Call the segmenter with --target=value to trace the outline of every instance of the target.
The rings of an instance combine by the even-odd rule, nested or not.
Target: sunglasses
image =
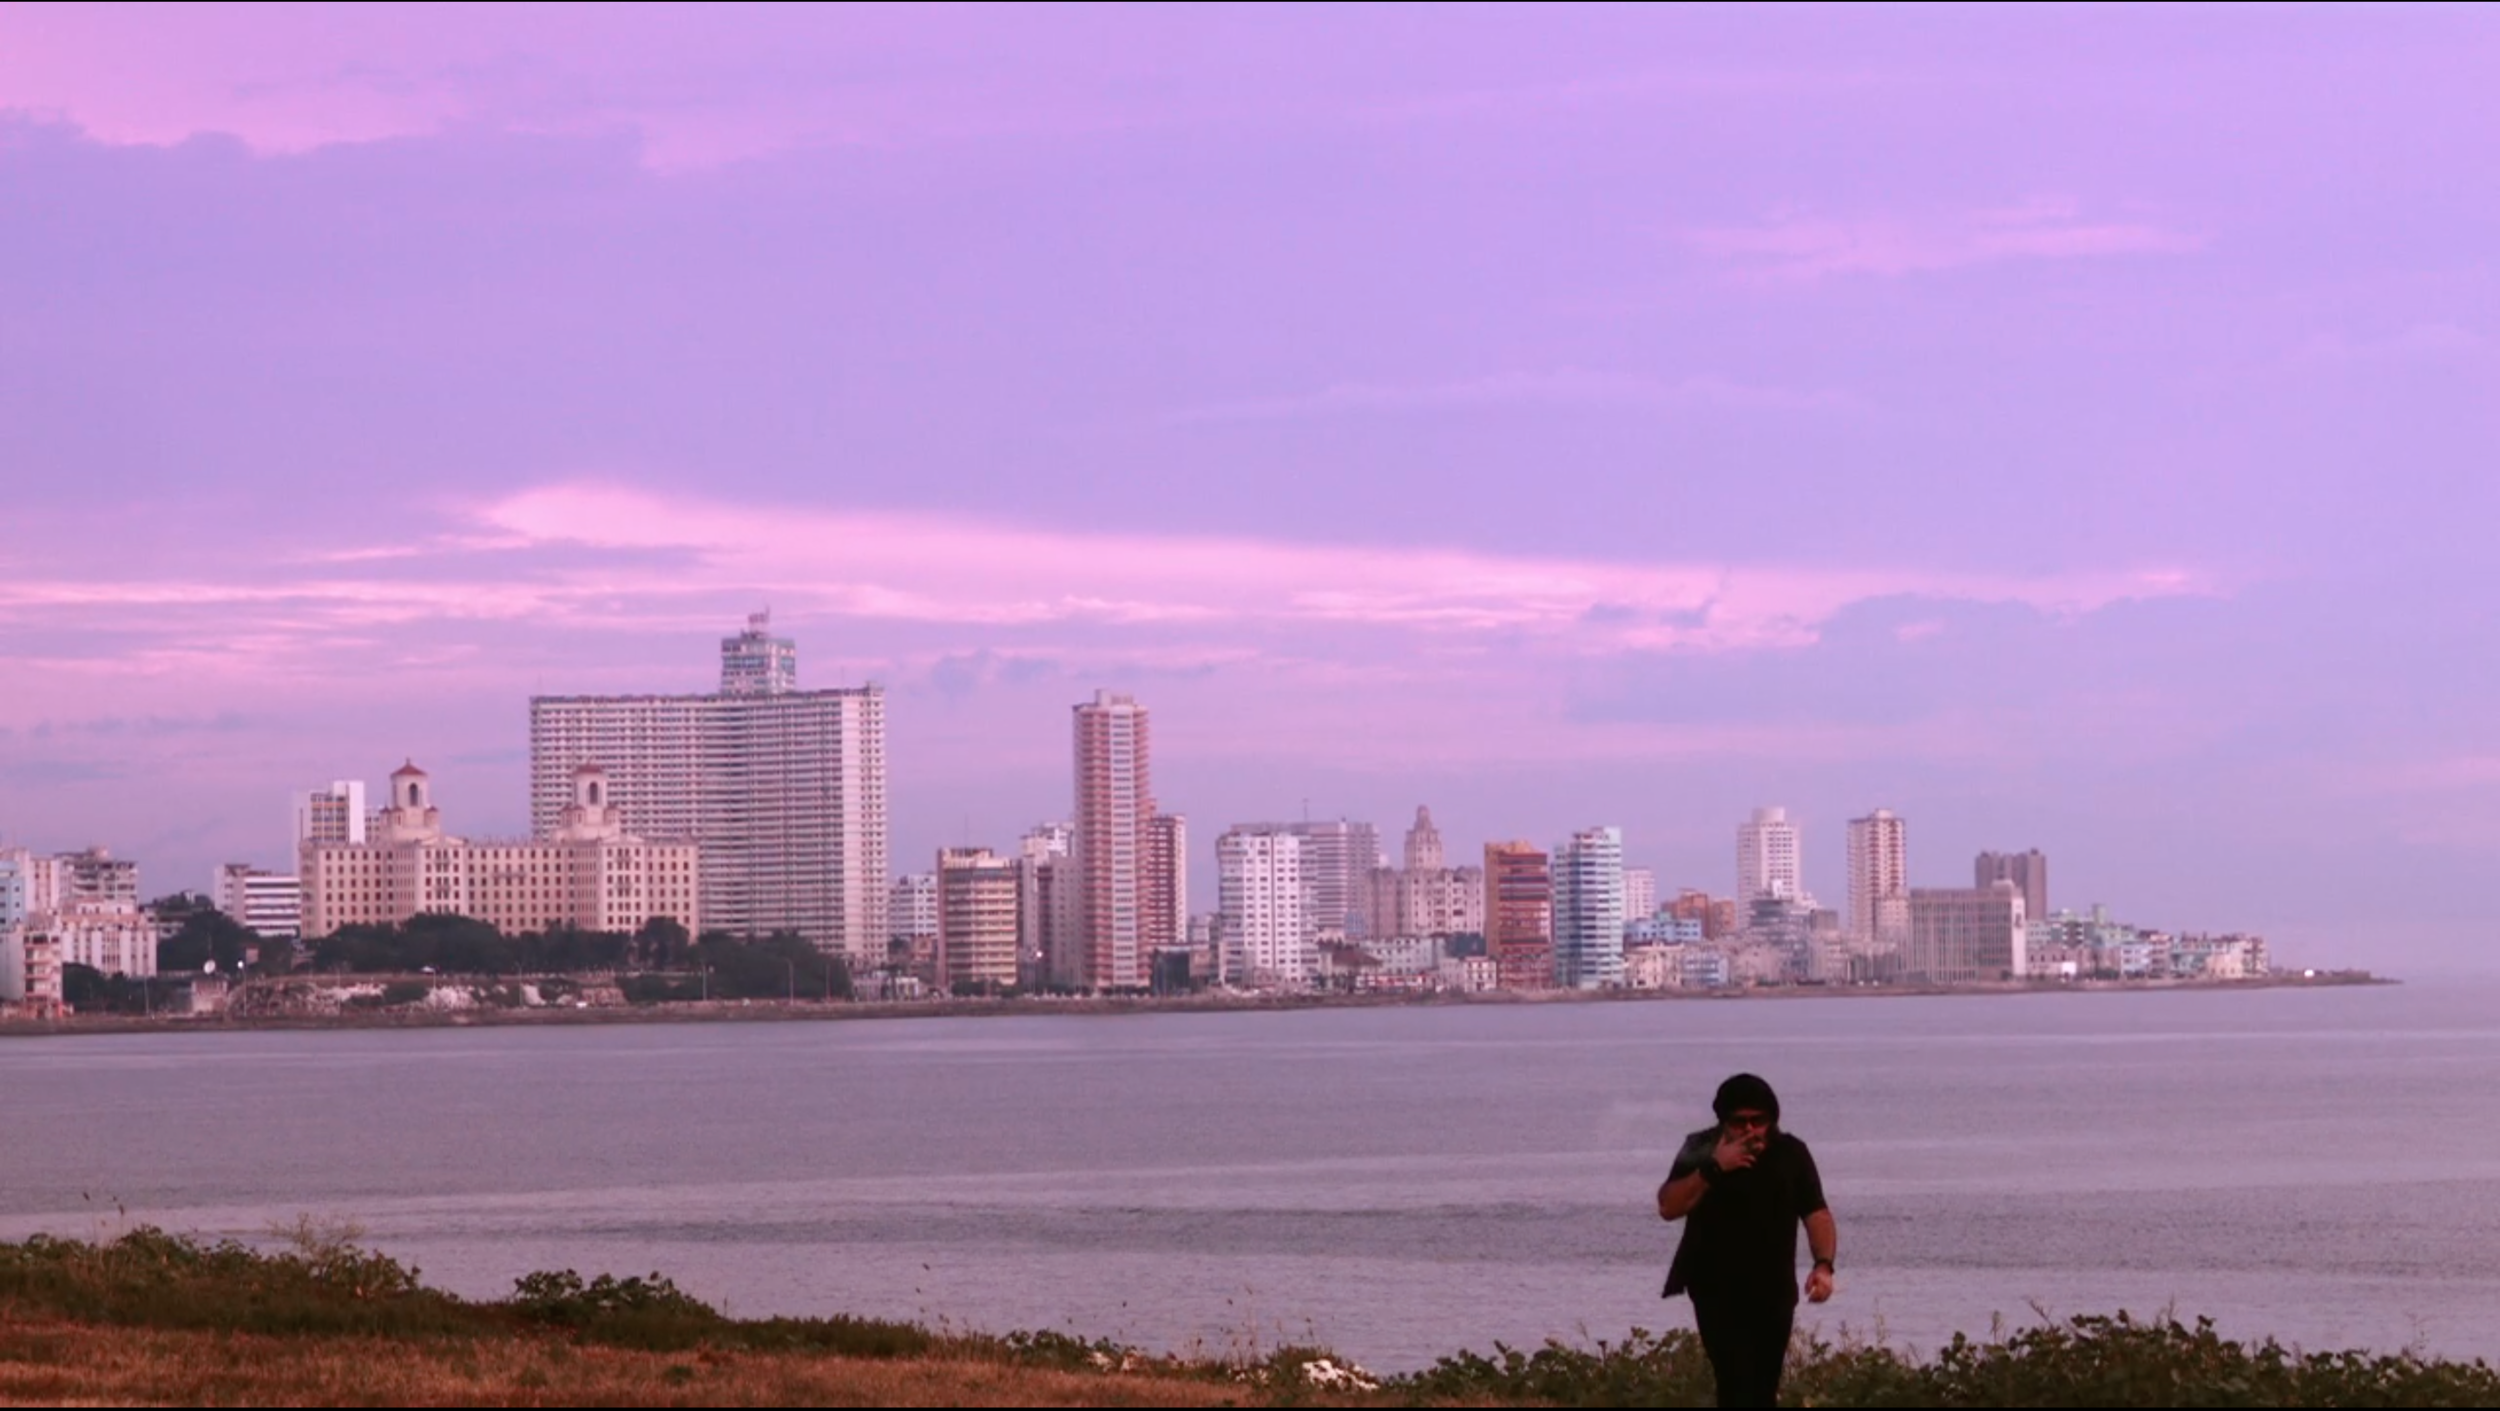
[[[1740,1112],[1732,1114],[1724,1120],[1724,1125],[1733,1129],[1767,1129],[1774,1121],[1768,1114],[1749,1112]]]

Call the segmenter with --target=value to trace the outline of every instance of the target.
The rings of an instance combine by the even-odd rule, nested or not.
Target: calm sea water
[[[1688,1305],[1656,1297],[1676,1230],[1656,1220],[1651,1197],[1680,1134],[1707,1121],[1707,1095],[1733,1069],[1763,1072],[1821,1162],[1842,1235],[1842,1283],[1820,1324],[1928,1349],[1953,1330],[2114,1308],[2212,1313],[2230,1334],[2500,1358],[2500,984],[2293,991],[1640,1003],[864,1022],[143,1035],[0,1042],[0,1233],[109,1233],[134,1223],[247,1238],[302,1213],[353,1220],[444,1287],[493,1295],[535,1267],[664,1273],[738,1314],[852,1312],[984,1327],[1055,1326],[1157,1346],[1224,1349],[1319,1338],[1376,1367],[1407,1368],[1453,1348],[1689,1325]]]

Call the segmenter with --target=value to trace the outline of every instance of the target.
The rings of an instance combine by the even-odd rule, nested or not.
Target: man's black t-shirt
[[[1721,1173],[1689,1214],[1669,1273],[1665,1297],[1690,1290],[1703,1297],[1726,1296],[1774,1300],[1793,1306],[1799,1297],[1796,1269],[1798,1225],[1804,1218],[1827,1207],[1817,1169],[1805,1144],[1795,1136],[1776,1132],[1750,1167]],[[1688,1136],[1672,1165],[1669,1180],[1684,1178],[1708,1163],[1721,1133],[1715,1127]]]

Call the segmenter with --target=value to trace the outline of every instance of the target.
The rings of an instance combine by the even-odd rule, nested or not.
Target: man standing
[[[1796,1234],[1802,1221],[1814,1260],[1804,1296],[1819,1305],[1832,1295],[1837,1232],[1811,1155],[1803,1141],[1778,1129],[1779,1101],[1765,1079],[1740,1073],[1722,1083],[1712,1103],[1719,1124],[1687,1137],[1657,1195],[1664,1220],[1687,1219],[1663,1295],[1690,1292],[1700,1337],[1716,1376],[1719,1407],[1775,1406],[1797,1305]]]

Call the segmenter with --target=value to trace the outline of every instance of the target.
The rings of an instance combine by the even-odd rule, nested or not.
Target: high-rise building
[[[1377,831],[1371,823],[1342,820],[1288,824],[1288,829],[1304,839],[1302,854],[1305,878],[1312,891],[1311,921],[1317,929],[1336,929],[1351,937],[1369,931],[1369,919],[1361,905],[1371,873],[1379,867],[1382,860]]]
[[[1153,950],[1169,941],[1167,899],[1155,896],[1156,848],[1148,713],[1131,695],[1098,690],[1093,701],[1074,706],[1075,856],[1078,872],[1079,942],[1077,987],[1089,990],[1141,990],[1150,986]]]
[[[1403,852],[1405,869],[1411,872],[1441,870],[1444,866],[1444,850],[1441,835],[1427,808],[1419,805],[1414,822],[1405,836]]]
[[[1475,866],[1446,867],[1442,837],[1427,808],[1420,807],[1404,842],[1405,869],[1374,868],[1368,883],[1366,931],[1372,936],[1443,937],[1461,934],[1482,934],[1486,928],[1483,870]]]
[[[1495,963],[1499,986],[1506,989],[1539,989],[1552,987],[1555,981],[1552,939],[1554,884],[1547,854],[1524,841],[1486,844],[1483,869],[1485,934],[1488,955]]]
[[[1221,962],[1226,981],[1256,988],[1302,988],[1311,981],[1317,962],[1316,939],[1311,909],[1313,890],[1303,868],[1307,838],[1277,825],[1241,825],[1228,830],[1217,839]]]
[[[318,940],[347,925],[399,925],[419,914],[449,914],[477,918],[509,934],[564,929],[628,933],[657,918],[671,918],[692,933],[701,929],[698,849],[691,841],[648,838],[624,831],[605,772],[593,764],[576,768],[571,798],[547,836],[525,840],[473,841],[445,833],[427,774],[410,762],[390,776],[390,805],[379,811],[367,843],[357,844],[306,842],[299,852],[304,935]]]
[[[1655,875],[1651,868],[1626,867],[1623,872],[1627,926],[1630,922],[1649,918],[1657,912],[1659,904]]]
[[[1897,920],[1906,914],[1899,907],[1886,904],[1907,896],[1906,821],[1888,809],[1878,808],[1865,817],[1850,820],[1847,826],[1847,911],[1845,929],[1848,939],[1864,944],[1897,945],[1903,938],[1897,931]]]
[[[1985,889],[1999,881],[2010,882],[2023,894],[2027,915],[2035,919],[2049,917],[2047,859],[2041,851],[2034,849],[2019,853],[1982,852],[1975,860],[1974,886]]]
[[[1028,830],[1021,841],[1017,860],[1019,933],[1019,984],[1029,989],[1078,989],[1076,875],[1072,857],[1073,826],[1065,823],[1047,823]]]
[[[742,634],[721,640],[722,667],[721,692],[727,695],[782,695],[797,690],[795,643],[791,639],[769,635],[769,611],[749,615],[747,628]]]
[[[1150,959],[1155,952],[1185,947],[1188,929],[1189,905],[1187,866],[1188,852],[1186,819],[1180,815],[1156,813],[1148,820],[1145,929],[1142,939]]]
[[[573,770],[587,763],[606,768],[624,827],[645,836],[693,839],[701,847],[701,913],[707,926],[744,937],[792,932],[863,967],[884,960],[887,943],[888,814],[883,691],[877,687],[797,690],[794,648],[757,627],[723,642],[722,691],[713,695],[539,696],[531,701],[532,821],[539,837],[550,837],[571,794]]]
[[[1902,957],[1901,976],[1912,983],[1951,985],[2025,979],[2027,967],[2026,916],[2022,894],[2011,882],[1999,881],[1981,889],[1912,889],[1909,894],[1910,938]]]
[[[916,952],[926,952],[934,943],[940,931],[940,909],[938,879],[934,873],[914,873],[897,876],[890,884],[887,909],[887,935],[889,947],[899,944],[906,945]]]
[[[1735,900],[1740,908],[1748,908],[1757,898],[1768,896],[1789,899],[1803,898],[1798,832],[1781,807],[1756,808],[1750,820],[1738,828],[1738,888]]]
[[[1623,948],[1626,914],[1621,829],[1600,827],[1580,831],[1554,849],[1551,865],[1555,982],[1563,988],[1594,989],[1620,986],[1623,981]]]
[[[306,790],[292,796],[293,828],[291,844],[298,848],[307,843],[336,844],[361,844],[367,840],[368,817],[363,780],[342,780],[333,782],[325,789]]]
[[[1019,882],[1016,864],[981,848],[946,848],[939,851],[936,867],[938,914],[937,970],[940,987],[951,990],[977,989],[1002,990],[1018,984]]]
[[[210,893],[215,908],[248,929],[264,937],[294,938],[300,934],[303,908],[300,882],[297,876],[276,874],[244,864],[230,863],[217,868]]]

